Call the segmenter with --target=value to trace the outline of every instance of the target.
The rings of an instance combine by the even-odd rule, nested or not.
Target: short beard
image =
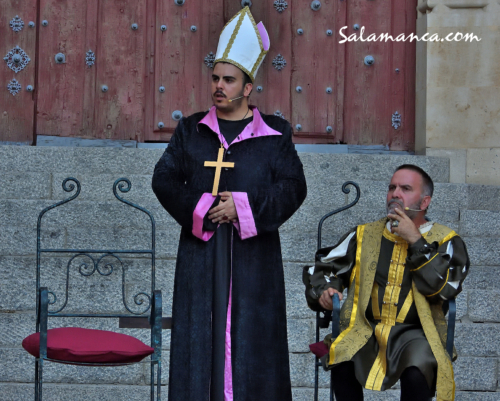
[[[405,210],[405,208],[402,201],[396,199],[392,199],[394,200],[389,201],[386,207],[387,213],[388,214],[398,214],[395,212],[395,208],[399,208],[401,210],[412,220],[417,217],[419,212],[418,212],[411,210]],[[411,209],[421,209],[421,205],[422,199],[419,200],[419,201],[414,204],[407,206]]]
[[[244,98],[241,98],[229,103],[226,107],[221,107],[221,105],[219,105],[214,101],[214,106],[215,104],[216,109],[220,109],[226,111],[224,112],[230,111],[234,111],[238,107],[240,102],[244,100]],[[232,99],[237,98],[244,95],[244,87],[239,94]],[[215,94],[218,92],[215,92],[212,96],[215,100]],[[228,96],[225,97],[229,100]]]

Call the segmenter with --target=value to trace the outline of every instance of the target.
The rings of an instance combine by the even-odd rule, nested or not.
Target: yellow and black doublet
[[[442,307],[444,300],[454,297],[461,292],[463,282],[469,270],[469,260],[464,242],[452,229],[436,223],[428,223],[421,227],[422,238],[411,246],[398,235],[391,233],[386,218],[379,221],[360,226],[345,235],[336,246],[321,249],[316,253],[315,266],[304,268],[303,276],[308,304],[314,310],[321,310],[318,300],[323,291],[328,288],[334,288],[341,292],[348,287],[348,294],[342,307],[340,319],[340,334],[333,342],[330,336],[324,339],[330,352],[322,358],[324,368],[330,368],[342,362],[350,361],[354,362],[356,378],[366,389],[382,391],[393,386],[407,367],[417,366],[426,378],[429,388],[437,390],[437,400],[453,401],[455,390],[452,364],[445,350],[446,336],[446,322]]]

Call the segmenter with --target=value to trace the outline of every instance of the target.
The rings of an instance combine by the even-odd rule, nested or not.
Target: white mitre
[[[221,33],[215,58],[214,65],[219,62],[226,62],[234,65],[248,74],[253,82],[258,70],[264,59],[270,47],[270,42],[268,34],[262,22],[256,24],[248,6],[247,6],[238,13],[226,24]]]

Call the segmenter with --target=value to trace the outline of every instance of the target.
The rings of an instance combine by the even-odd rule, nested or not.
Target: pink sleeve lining
[[[213,203],[216,197],[209,193],[204,193],[201,197],[193,213],[193,225],[192,234],[198,238],[204,241],[208,241],[213,236],[214,232],[212,231],[203,231],[203,219]]]
[[[249,202],[247,193],[243,192],[232,192],[232,194],[238,217],[238,223],[235,223],[235,226],[239,232],[241,240],[243,240],[257,235],[257,231],[251,208]]]

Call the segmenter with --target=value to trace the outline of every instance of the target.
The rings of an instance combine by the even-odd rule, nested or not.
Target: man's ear
[[[252,91],[253,89],[253,85],[252,83],[248,83],[245,85],[244,92],[244,96],[248,97]]]
[[[425,196],[424,196],[421,202],[420,207],[421,210],[426,210],[429,206],[431,202],[431,197],[427,195]]]

